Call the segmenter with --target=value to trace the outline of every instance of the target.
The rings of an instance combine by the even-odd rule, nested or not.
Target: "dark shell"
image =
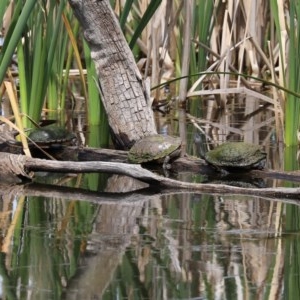
[[[266,153],[262,151],[260,147],[256,145],[248,143],[240,142],[227,142],[210,151],[205,154],[205,160],[210,164],[220,169],[230,170],[235,169],[262,169],[265,167],[266,159]]]
[[[50,126],[52,127],[49,127],[37,129],[31,132],[28,137],[29,137],[29,144],[31,140],[32,141],[41,146],[45,145],[60,144],[70,142],[75,139],[75,135],[72,133],[63,128],[55,126]]]
[[[128,154],[128,160],[133,163],[144,163],[154,161],[160,161],[164,159],[164,158],[168,156],[172,158],[180,155],[181,142],[180,138],[157,134],[157,135],[148,136],[136,142],[130,150]]]

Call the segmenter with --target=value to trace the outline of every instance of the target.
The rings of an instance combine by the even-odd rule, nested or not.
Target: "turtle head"
[[[197,132],[196,132],[193,139],[194,141],[196,152],[196,153],[199,157],[203,159],[205,158],[205,154],[207,151],[207,146],[205,142],[204,143],[204,139],[203,135],[202,135]]]

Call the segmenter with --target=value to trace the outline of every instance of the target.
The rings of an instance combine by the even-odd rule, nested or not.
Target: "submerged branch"
[[[75,199],[78,201],[85,201],[98,204],[110,204],[133,205],[140,202],[141,200],[148,201],[159,196],[168,196],[173,194],[184,193],[184,194],[191,193],[196,193],[198,192],[192,189],[187,190],[175,189],[165,189],[160,191],[151,187],[132,192],[122,193],[96,192],[78,188],[60,186],[56,186],[48,184],[33,183],[29,183],[22,185],[9,185],[0,183],[0,196],[5,195],[21,195],[40,197],[59,199],[67,199],[71,200]],[[288,192],[284,197],[265,196],[260,193],[261,189],[255,189],[259,194],[255,196],[271,201],[278,201],[299,206],[300,202],[297,197],[290,197],[290,199],[282,199],[284,198],[288,198],[289,194]],[[220,186],[218,190],[210,188],[212,189],[208,194],[215,195],[233,194],[231,192],[227,193],[220,192],[224,186]],[[252,194],[247,193],[247,189],[244,189],[244,192],[239,194],[254,196]],[[209,186],[217,186],[215,185],[206,185]],[[199,193],[203,193],[200,189]],[[289,192],[292,189],[288,189]],[[293,194],[289,196],[295,195]]]

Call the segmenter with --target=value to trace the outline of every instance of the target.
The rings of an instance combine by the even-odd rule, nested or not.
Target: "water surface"
[[[197,194],[193,193],[160,195],[142,195],[131,202],[130,194],[117,195],[109,192],[110,181],[115,185],[117,179],[98,175],[96,179],[88,175],[64,180],[54,178],[55,182],[66,186],[80,182],[85,186],[92,185],[93,181],[106,181],[107,197],[101,192],[94,193],[99,196],[97,201],[92,193],[87,197],[74,193],[66,198],[53,197],[50,186],[45,186],[42,196],[2,196],[1,228],[2,244],[0,284],[1,298],[6,299],[269,299],[297,299],[299,292],[299,269],[298,265],[300,249],[299,228],[299,204],[289,204],[279,199],[266,199],[258,197]]]

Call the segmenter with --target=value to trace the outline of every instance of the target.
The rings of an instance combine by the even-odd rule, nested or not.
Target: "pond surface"
[[[1,252],[0,299],[299,299],[300,223],[300,203],[293,204],[277,199],[231,195],[213,195],[189,193],[160,195],[142,192],[119,194],[109,192],[118,184],[134,186],[132,179],[94,174],[67,178],[45,176],[39,181],[52,182],[62,187],[54,189],[51,185],[40,184],[28,185],[22,192],[28,196],[13,196],[2,193],[1,206]],[[90,191],[68,189],[67,186],[88,187]],[[92,192],[97,185],[99,191]]]

